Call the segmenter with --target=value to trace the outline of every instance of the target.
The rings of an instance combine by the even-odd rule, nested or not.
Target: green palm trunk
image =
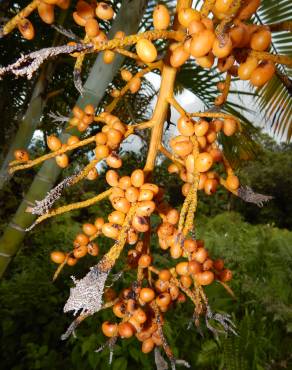
[[[31,184],[30,188],[17,210],[14,216],[6,228],[0,240],[0,276],[2,277],[9,263],[20,247],[25,234],[25,229],[29,227],[36,217],[29,213],[25,212],[26,208],[37,200],[43,199],[46,194],[54,185],[61,171],[56,165],[54,160],[49,160],[43,164],[41,168]],[[101,100],[108,85],[113,79],[123,61],[124,57],[117,55],[113,63],[109,65],[103,63],[102,55],[98,55],[84,86],[84,94],[78,98],[76,105],[83,107],[87,104],[92,104],[97,106]],[[111,39],[118,30],[122,30],[127,34],[131,34],[136,32],[148,0],[124,0],[111,29],[109,33]],[[64,142],[69,135],[63,131],[60,138]]]

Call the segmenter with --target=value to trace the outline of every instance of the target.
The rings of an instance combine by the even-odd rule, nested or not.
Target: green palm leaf
[[[277,73],[273,79],[265,86],[257,91],[258,96],[257,101],[260,110],[265,112],[265,124],[275,136],[281,139],[285,137],[288,142],[292,135],[292,122],[291,118],[292,114],[292,83],[291,79],[292,75],[292,68],[280,65],[277,68]],[[290,0],[280,0],[276,2],[266,0],[262,0],[262,3],[255,17],[255,21],[260,24],[266,24],[268,25],[280,23],[292,19],[292,9]],[[292,56],[292,33],[286,32],[273,32],[272,39],[271,52],[285,55]]]

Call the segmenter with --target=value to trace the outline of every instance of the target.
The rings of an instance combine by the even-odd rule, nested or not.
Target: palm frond
[[[291,118],[292,114],[292,83],[291,79],[292,75],[292,68],[281,65],[277,67],[277,73],[273,79],[265,86],[257,91],[258,96],[257,101],[260,111],[264,111],[265,120],[265,124],[272,133],[280,139],[284,138],[289,141],[292,135],[292,122]],[[262,3],[255,17],[255,21],[259,24],[266,24],[268,25],[280,23],[292,19],[292,9],[290,0],[280,0],[276,2],[266,0],[262,0]],[[271,50],[274,53],[292,56],[292,33],[286,32],[273,32]]]

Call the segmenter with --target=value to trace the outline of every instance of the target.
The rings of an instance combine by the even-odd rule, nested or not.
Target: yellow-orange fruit
[[[109,213],[108,220],[109,222],[115,224],[122,225],[125,219],[125,214],[123,212],[119,211],[113,211],[110,215]]]
[[[209,170],[212,166],[213,164],[213,160],[212,156],[208,153],[206,152],[205,152],[198,154],[198,155],[195,161],[195,168],[200,172],[205,172]]]
[[[96,145],[95,151],[95,155],[97,159],[102,159],[106,158],[109,154],[109,148],[105,145],[98,145],[97,147]]]
[[[170,247],[170,254],[173,259],[177,259],[181,257],[183,251],[182,250],[182,249],[178,243],[175,244]]]
[[[237,128],[237,123],[234,119],[230,118],[225,118],[227,119],[224,119],[223,127],[223,131],[226,136],[231,136],[236,132]]]
[[[191,184],[187,183],[185,183],[182,187],[182,194],[186,197],[191,187]]]
[[[128,338],[132,337],[135,333],[135,329],[132,324],[131,324],[128,322],[121,322],[118,326],[118,332],[122,339],[123,338]]]
[[[186,261],[182,262],[180,262],[176,265],[175,269],[176,267],[176,272],[180,275],[189,275],[188,264],[188,262]]]
[[[57,0],[56,3],[57,6],[64,10],[68,9],[70,5],[70,0]]]
[[[232,42],[233,47],[241,46],[239,45],[241,44],[244,37],[244,26],[243,28],[240,24],[230,29],[229,34],[230,37]]]
[[[62,141],[61,143],[60,139],[53,135],[47,137],[47,144],[50,150],[55,151],[59,150],[61,148],[62,144]]]
[[[54,5],[47,4],[43,2],[41,2],[38,6],[38,13],[40,17],[44,22],[48,24],[52,24],[54,21]]]
[[[159,187],[155,184],[149,183],[145,183],[141,186],[140,190],[145,189],[150,190],[155,194],[153,195],[157,195],[159,191]]]
[[[94,222],[94,224],[99,231],[101,230],[102,226],[104,223],[104,221],[102,217],[98,217]]]
[[[211,68],[213,66],[214,62],[214,56],[210,51],[207,55],[202,57],[196,58],[196,63],[202,67],[203,68]]]
[[[137,243],[138,239],[138,235],[135,229],[131,227],[128,232],[127,235],[127,243],[131,245],[133,245]]]
[[[167,29],[169,25],[170,21],[170,15],[168,10],[167,7],[161,4],[159,4],[154,8],[153,15],[153,24],[155,29],[162,30]]]
[[[67,264],[68,266],[72,266],[76,265],[77,261],[77,259],[73,257],[69,257],[67,260]]]
[[[203,264],[202,267],[204,272],[205,271],[210,270],[213,266],[213,260],[209,258],[207,258]]]
[[[219,149],[215,148],[212,148],[209,152],[209,153],[212,157],[214,162],[220,162],[222,159],[222,153]]]
[[[60,264],[64,262],[66,257],[64,252],[59,251],[55,251],[51,252],[50,256],[51,260],[55,263]]]
[[[154,202],[152,201],[140,201],[142,202],[138,202],[138,206],[136,212],[136,213],[138,216],[149,217],[154,211],[156,206]]]
[[[208,29],[206,29],[197,33],[192,36],[191,49],[191,55],[196,58],[206,56],[211,50],[215,39],[215,35],[213,31]]]
[[[107,136],[104,132],[100,132],[96,134],[95,138],[96,144],[102,145],[106,144],[107,140]]]
[[[216,141],[217,137],[216,131],[210,128],[209,128],[208,132],[206,134],[206,138],[208,143],[211,144]]]
[[[138,232],[142,232],[143,233],[148,231],[149,229],[149,223],[145,216],[140,216],[136,215],[133,217],[132,224],[133,228]]]
[[[90,4],[89,4],[85,1],[82,0],[77,2],[76,8],[78,15],[82,18],[86,20],[93,18],[94,18],[94,11]]]
[[[215,12],[224,13],[228,12],[229,9],[232,4],[233,0],[216,0],[214,7]]]
[[[132,186],[130,186],[130,187],[126,189],[125,194],[126,199],[131,203],[133,203],[137,201],[140,193],[138,189]]]
[[[86,123],[82,120],[83,121],[79,122],[77,127],[80,132],[82,132],[86,131],[89,125],[90,124]]]
[[[95,12],[97,17],[103,20],[109,20],[113,18],[114,14],[114,12],[111,6],[103,2],[98,2],[97,5]]]
[[[201,272],[202,268],[200,263],[197,261],[193,260],[188,262],[188,270],[190,274],[196,274],[200,272]]]
[[[169,281],[171,277],[171,274],[169,270],[165,269],[163,271],[162,269],[159,273],[159,279],[163,281]]]
[[[232,190],[237,190],[240,184],[238,177],[234,175],[229,175],[226,180],[226,183],[229,189],[230,188]]]
[[[126,214],[130,209],[131,205],[129,201],[125,198],[119,197],[115,198],[114,198],[112,202],[113,208],[118,211],[120,211]]]
[[[207,178],[204,184],[204,190],[207,195],[211,195],[216,192],[217,188],[218,182],[217,180],[212,178],[211,179]]]
[[[115,224],[108,222],[110,223],[104,223],[102,227],[102,232],[106,237],[114,239],[118,239],[119,234],[120,230],[120,225]]]
[[[99,248],[97,244],[92,242],[88,244],[87,248],[88,254],[92,255],[93,256],[97,256],[99,253]]]
[[[180,277],[180,281],[185,288],[190,288],[192,286],[193,282],[192,278],[189,276],[184,275]]]
[[[32,40],[34,38],[35,34],[34,28],[33,25],[28,19],[24,18],[25,19],[21,19],[17,25],[18,27],[18,29],[24,38],[28,40]]]
[[[113,186],[118,186],[119,182],[119,176],[117,172],[113,170],[108,170],[106,173],[106,180],[109,185],[115,187]]]
[[[76,106],[74,106],[72,110],[74,117],[79,118],[77,119],[82,120],[83,116],[84,118],[85,113],[80,107]]]
[[[102,325],[102,331],[105,336],[109,337],[113,337],[117,335],[118,333],[118,325],[114,323],[110,323],[109,321],[104,321]]]
[[[163,293],[161,293],[158,297],[157,295],[155,302],[156,300],[157,305],[160,307],[167,306],[169,305],[171,301],[171,297],[169,293],[165,292]]]
[[[171,211],[170,209],[166,215],[166,218],[167,222],[173,225],[177,224],[177,223],[179,219],[179,212],[175,209],[171,209]]]
[[[191,22],[190,23],[188,27],[188,30],[190,35],[197,33],[205,29],[206,28],[202,22],[198,20],[194,20]]]
[[[203,247],[198,248],[197,250],[194,254],[194,259],[198,262],[202,264],[203,263],[204,263],[208,256],[208,251]]]
[[[208,18],[202,18],[201,21],[202,22],[206,29],[210,30],[214,30],[214,24],[212,19]]]
[[[194,131],[195,135],[199,137],[206,135],[207,131],[208,133],[209,125],[208,121],[201,119],[195,124]]]
[[[110,128],[107,132],[108,143],[109,142],[114,144],[118,144],[122,141],[123,135],[120,131],[113,128]]]
[[[178,19],[180,24],[185,27],[188,27],[190,23],[194,20],[199,21],[200,19],[200,12],[197,11],[197,10],[190,8],[183,8],[185,9],[180,10],[178,14]]]
[[[129,88],[131,93],[133,94],[135,93],[140,89],[141,85],[141,79],[138,77],[133,77],[129,82]]]
[[[86,19],[82,18],[77,12],[76,10],[72,15],[75,22],[77,24],[80,26],[84,27],[86,23]]]
[[[126,306],[124,302],[122,301],[118,301],[118,302],[114,304],[113,309],[113,313],[119,318],[123,318],[125,316],[126,312]]]
[[[107,165],[113,168],[120,168],[122,165],[122,160],[117,154],[112,152],[106,159],[106,161]]]
[[[154,196],[154,194],[151,190],[145,189],[141,189],[143,190],[140,190],[138,198],[138,201],[145,201],[152,200]]]
[[[122,176],[119,180],[119,187],[124,190],[125,190],[131,186],[132,185],[131,180],[132,179],[128,176]]]
[[[184,242],[184,249],[188,252],[190,253],[196,251],[197,247],[196,241],[192,239],[185,239]]]
[[[255,13],[258,8],[260,4],[261,0],[246,0],[240,8],[240,9],[237,14],[237,19],[242,20],[246,20],[248,19]]]
[[[157,59],[157,52],[156,48],[152,42],[146,39],[141,39],[137,42],[136,47],[136,51],[139,57],[142,61],[146,63],[150,63]]]
[[[74,242],[78,245],[87,245],[89,241],[89,239],[87,235],[81,233],[77,235]]]
[[[92,181],[96,179],[98,177],[98,173],[96,168],[92,168],[88,173],[86,177],[87,179]]]
[[[83,223],[82,229],[85,235],[90,236],[94,235],[97,231],[97,227],[93,224],[89,223],[85,223],[84,225]]]
[[[224,266],[224,261],[222,259],[218,259],[214,261],[213,265],[216,270],[219,271],[223,270]]]
[[[75,144],[79,142],[80,141],[78,137],[76,136],[70,136],[67,141],[67,144],[70,146]]]
[[[206,271],[198,273],[195,276],[195,278],[198,284],[203,285],[210,285],[214,280],[214,273],[211,271]]]
[[[113,51],[109,50],[105,50],[103,54],[103,59],[104,63],[108,64],[112,63],[115,57],[115,53]]]
[[[195,130],[194,122],[190,118],[186,116],[181,116],[183,117],[180,117],[177,123],[177,127],[181,135],[187,136],[191,136],[194,134]]]
[[[221,271],[220,276],[220,280],[224,282],[227,282],[231,280],[232,278],[232,272],[228,269],[223,269],[225,270]]]
[[[85,24],[85,31],[88,37],[96,37],[98,35],[99,31],[99,24],[97,20],[93,18],[92,19],[88,19]]]
[[[224,58],[231,54],[232,48],[232,43],[231,38],[227,35],[226,35],[223,42],[217,38],[215,40],[213,44],[212,51],[213,54],[218,58]]]
[[[147,303],[151,302],[154,298],[155,297],[155,293],[153,289],[149,288],[142,288],[139,294],[139,296],[143,302]]]
[[[127,82],[130,81],[133,76],[131,72],[125,69],[124,69],[122,70],[121,71],[121,76],[123,80]]]
[[[183,45],[179,46],[172,52],[170,59],[170,63],[172,67],[177,68],[183,65],[190,57],[190,53],[186,51]]]
[[[242,80],[249,80],[253,71],[257,68],[258,64],[258,59],[254,57],[248,57],[246,61],[240,64],[238,70],[238,77]]]
[[[142,342],[142,346],[141,351],[146,354],[152,351],[155,345],[155,344],[152,338],[148,338],[146,339]]]
[[[191,141],[182,141],[175,143],[173,146],[173,150],[175,153],[176,154],[182,157],[184,157],[191,153],[193,149],[193,145]]]
[[[116,89],[113,89],[110,93],[111,96],[115,98],[119,97],[120,95],[120,90]]]
[[[65,168],[67,167],[69,163],[69,159],[67,155],[67,154],[64,153],[59,155],[55,158],[57,165],[61,168]]]
[[[87,252],[88,252],[87,247],[86,245],[79,245],[78,247],[74,248],[73,252],[73,256],[77,259],[82,258],[85,256],[86,256]]]
[[[106,42],[108,39],[106,35],[103,31],[100,31],[96,37],[95,36],[93,40],[96,42],[101,43],[102,43]]]
[[[135,170],[134,170],[131,175],[131,181],[132,185],[138,188],[140,188],[144,183],[144,174],[143,170],[139,169]]]
[[[14,156],[16,160],[21,161],[28,161],[29,159],[29,155],[27,151],[22,149],[18,149],[14,151]]]
[[[138,261],[138,265],[142,268],[146,268],[150,266],[152,259],[150,255],[146,254],[142,254]]]
[[[262,63],[252,72],[251,76],[250,81],[254,86],[259,87],[263,86],[266,83],[272,78],[275,72],[275,66],[273,62],[268,62],[266,63]]]

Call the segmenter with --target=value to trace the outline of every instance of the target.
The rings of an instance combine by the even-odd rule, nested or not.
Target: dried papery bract
[[[191,8],[191,0],[178,0],[174,25],[170,26],[170,14],[164,5],[158,5],[154,11],[154,29],[137,35],[129,35],[119,32],[109,41],[95,17],[109,21],[114,17],[114,10],[106,3],[100,3],[94,8],[87,2],[79,1],[72,18],[86,33],[82,41],[60,28],[60,32],[76,40],[68,45],[41,50],[22,57],[12,65],[0,68],[0,77],[9,72],[19,76],[31,77],[45,59],[64,53],[75,57],[74,84],[82,92],[82,65],[87,54],[105,51],[104,62],[111,63],[117,52],[131,59],[138,65],[121,69],[122,86],[111,86],[112,100],[99,115],[95,115],[95,106],[73,107],[71,118],[50,115],[57,122],[68,123],[68,130],[73,128],[86,135],[90,125],[100,127],[97,134],[82,140],[73,134],[65,143],[55,136],[48,137],[47,143],[51,152],[33,160],[25,150],[15,151],[15,160],[10,163],[10,173],[29,168],[54,157],[59,167],[68,167],[70,151],[89,145],[95,145],[93,157],[82,171],[64,180],[27,211],[40,216],[28,230],[48,218],[74,210],[90,206],[107,198],[113,208],[106,218],[99,217],[86,221],[72,242],[71,250],[53,250],[51,260],[58,265],[54,278],[58,277],[63,268],[70,268],[85,256],[94,259],[93,266],[82,279],[72,278],[74,283],[63,312],[72,312],[76,317],[61,339],[66,340],[82,321],[103,309],[113,309],[115,322],[105,321],[100,328],[108,339],[101,349],[110,347],[110,361],[116,340],[135,336],[141,343],[141,351],[146,354],[154,350],[156,366],[160,370],[169,368],[159,351],[162,347],[173,369],[178,365],[189,367],[187,361],[175,359],[164,333],[165,313],[189,299],[195,308],[192,322],[199,331],[201,322],[218,337],[219,332],[237,334],[229,314],[212,313],[204,287],[219,282],[234,299],[235,295],[229,285],[233,275],[221,258],[215,260],[202,239],[196,238],[195,218],[201,191],[211,197],[220,186],[241,199],[261,206],[272,198],[254,192],[240,183],[219,142],[220,136],[240,138],[243,129],[238,118],[223,111],[235,76],[259,86],[269,82],[275,72],[275,62],[292,66],[290,57],[265,52],[271,42],[271,33],[265,27],[246,22],[256,10],[253,2],[204,0],[201,10]],[[219,93],[210,109],[204,112],[189,112],[175,100],[174,89],[177,71],[192,55],[202,68],[211,68],[217,56],[216,69],[224,76],[217,86]],[[154,69],[161,72],[160,87],[151,120],[130,125],[125,124],[119,116],[119,103],[130,94],[136,94],[143,83],[143,76]],[[53,204],[59,199],[64,189],[81,181],[100,181],[95,165],[103,159],[110,168],[105,175],[107,189],[92,198],[52,209]],[[125,139],[146,129],[152,130],[145,166],[122,176],[120,170],[124,163],[118,149]],[[159,152],[171,161],[168,170],[170,175],[179,177],[183,182],[182,193],[185,198],[180,210],[173,208],[165,199],[164,190],[152,177]],[[126,255],[123,269],[117,276],[128,270],[135,270],[136,275],[132,283],[118,294],[115,290],[115,278],[109,278],[123,250]],[[169,151],[163,144],[165,121],[169,121],[171,107],[179,113],[177,125],[179,134],[169,139]],[[166,263],[160,271],[156,266],[156,256],[151,249],[151,238],[156,233],[159,247],[175,261],[172,265]],[[171,41],[165,59],[159,60],[155,39]],[[102,256],[98,238],[102,235],[113,241],[112,247]],[[26,17],[40,4],[35,0],[20,13]],[[6,33],[11,32],[17,25],[18,16],[5,27]],[[160,219],[153,229],[153,213]],[[41,17],[51,23],[52,14],[47,18]],[[133,46],[132,51],[127,50],[127,46]]]

